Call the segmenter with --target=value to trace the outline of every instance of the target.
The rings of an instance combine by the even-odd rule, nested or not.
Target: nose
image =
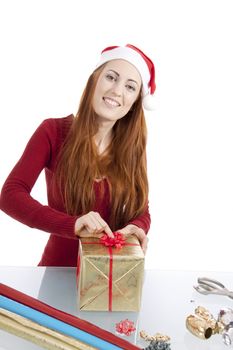
[[[123,92],[123,83],[122,83],[118,81],[117,81],[112,88],[112,93],[114,96],[118,96],[118,97],[122,96]]]

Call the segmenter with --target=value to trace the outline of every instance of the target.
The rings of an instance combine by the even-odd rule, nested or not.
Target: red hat
[[[140,74],[142,81],[143,90],[142,88],[143,99],[143,107],[148,110],[155,110],[155,102],[154,93],[156,88],[155,79],[155,70],[154,65],[150,58],[145,55],[142,51],[133,45],[128,44],[125,46],[111,46],[104,49],[101,53],[101,57],[96,67],[97,68],[103,64],[111,60],[118,59],[123,59],[134,65]]]

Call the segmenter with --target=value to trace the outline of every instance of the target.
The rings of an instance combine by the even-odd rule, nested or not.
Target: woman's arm
[[[140,215],[134,219],[129,222],[125,227],[117,231],[121,233],[126,237],[130,236],[131,235],[135,235],[138,239],[141,245],[144,254],[146,253],[148,241],[147,234],[149,230],[151,221],[149,210],[149,206],[147,204],[146,210]]]
[[[0,209],[13,218],[28,226],[51,233],[68,238],[75,239],[74,230],[75,222],[78,216],[71,216],[61,211],[56,210],[46,205],[41,204],[30,195],[32,189],[42,170],[49,165],[56,149],[57,135],[57,127],[55,119],[47,119],[39,126],[29,141],[21,157],[7,178],[2,188],[0,199]]]
[[[129,222],[128,224],[131,224],[137,226],[142,229],[147,234],[149,230],[151,222],[151,219],[149,211],[149,206],[147,203],[147,206],[144,212],[140,215]]]

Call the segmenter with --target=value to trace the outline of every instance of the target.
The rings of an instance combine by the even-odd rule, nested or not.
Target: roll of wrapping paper
[[[25,339],[30,341],[46,349],[51,350],[96,350],[97,348],[88,345],[80,341],[64,335],[40,325],[25,318],[16,314],[1,308],[0,309],[0,328],[8,332]]]
[[[97,344],[102,340],[105,347],[102,349],[114,349],[118,348],[126,350],[141,350],[140,348],[133,344],[123,339],[118,337],[111,333],[97,326],[72,315],[64,312],[60,310],[54,308],[42,302],[19,291],[3,284],[0,284],[0,295],[18,303],[28,307],[62,322],[68,325],[72,326],[81,331],[86,332],[88,336],[87,338],[90,345],[90,340],[92,335],[98,339]],[[91,346],[96,346],[92,342]],[[98,349],[101,349],[98,344]],[[4,298],[1,299],[4,301]]]

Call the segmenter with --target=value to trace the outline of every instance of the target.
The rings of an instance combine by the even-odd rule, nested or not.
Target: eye
[[[131,85],[132,84],[127,84],[126,87],[128,90],[133,92],[137,90],[136,89],[135,86]]]
[[[116,81],[116,77],[112,74],[108,73],[106,75],[106,79],[110,81]]]

